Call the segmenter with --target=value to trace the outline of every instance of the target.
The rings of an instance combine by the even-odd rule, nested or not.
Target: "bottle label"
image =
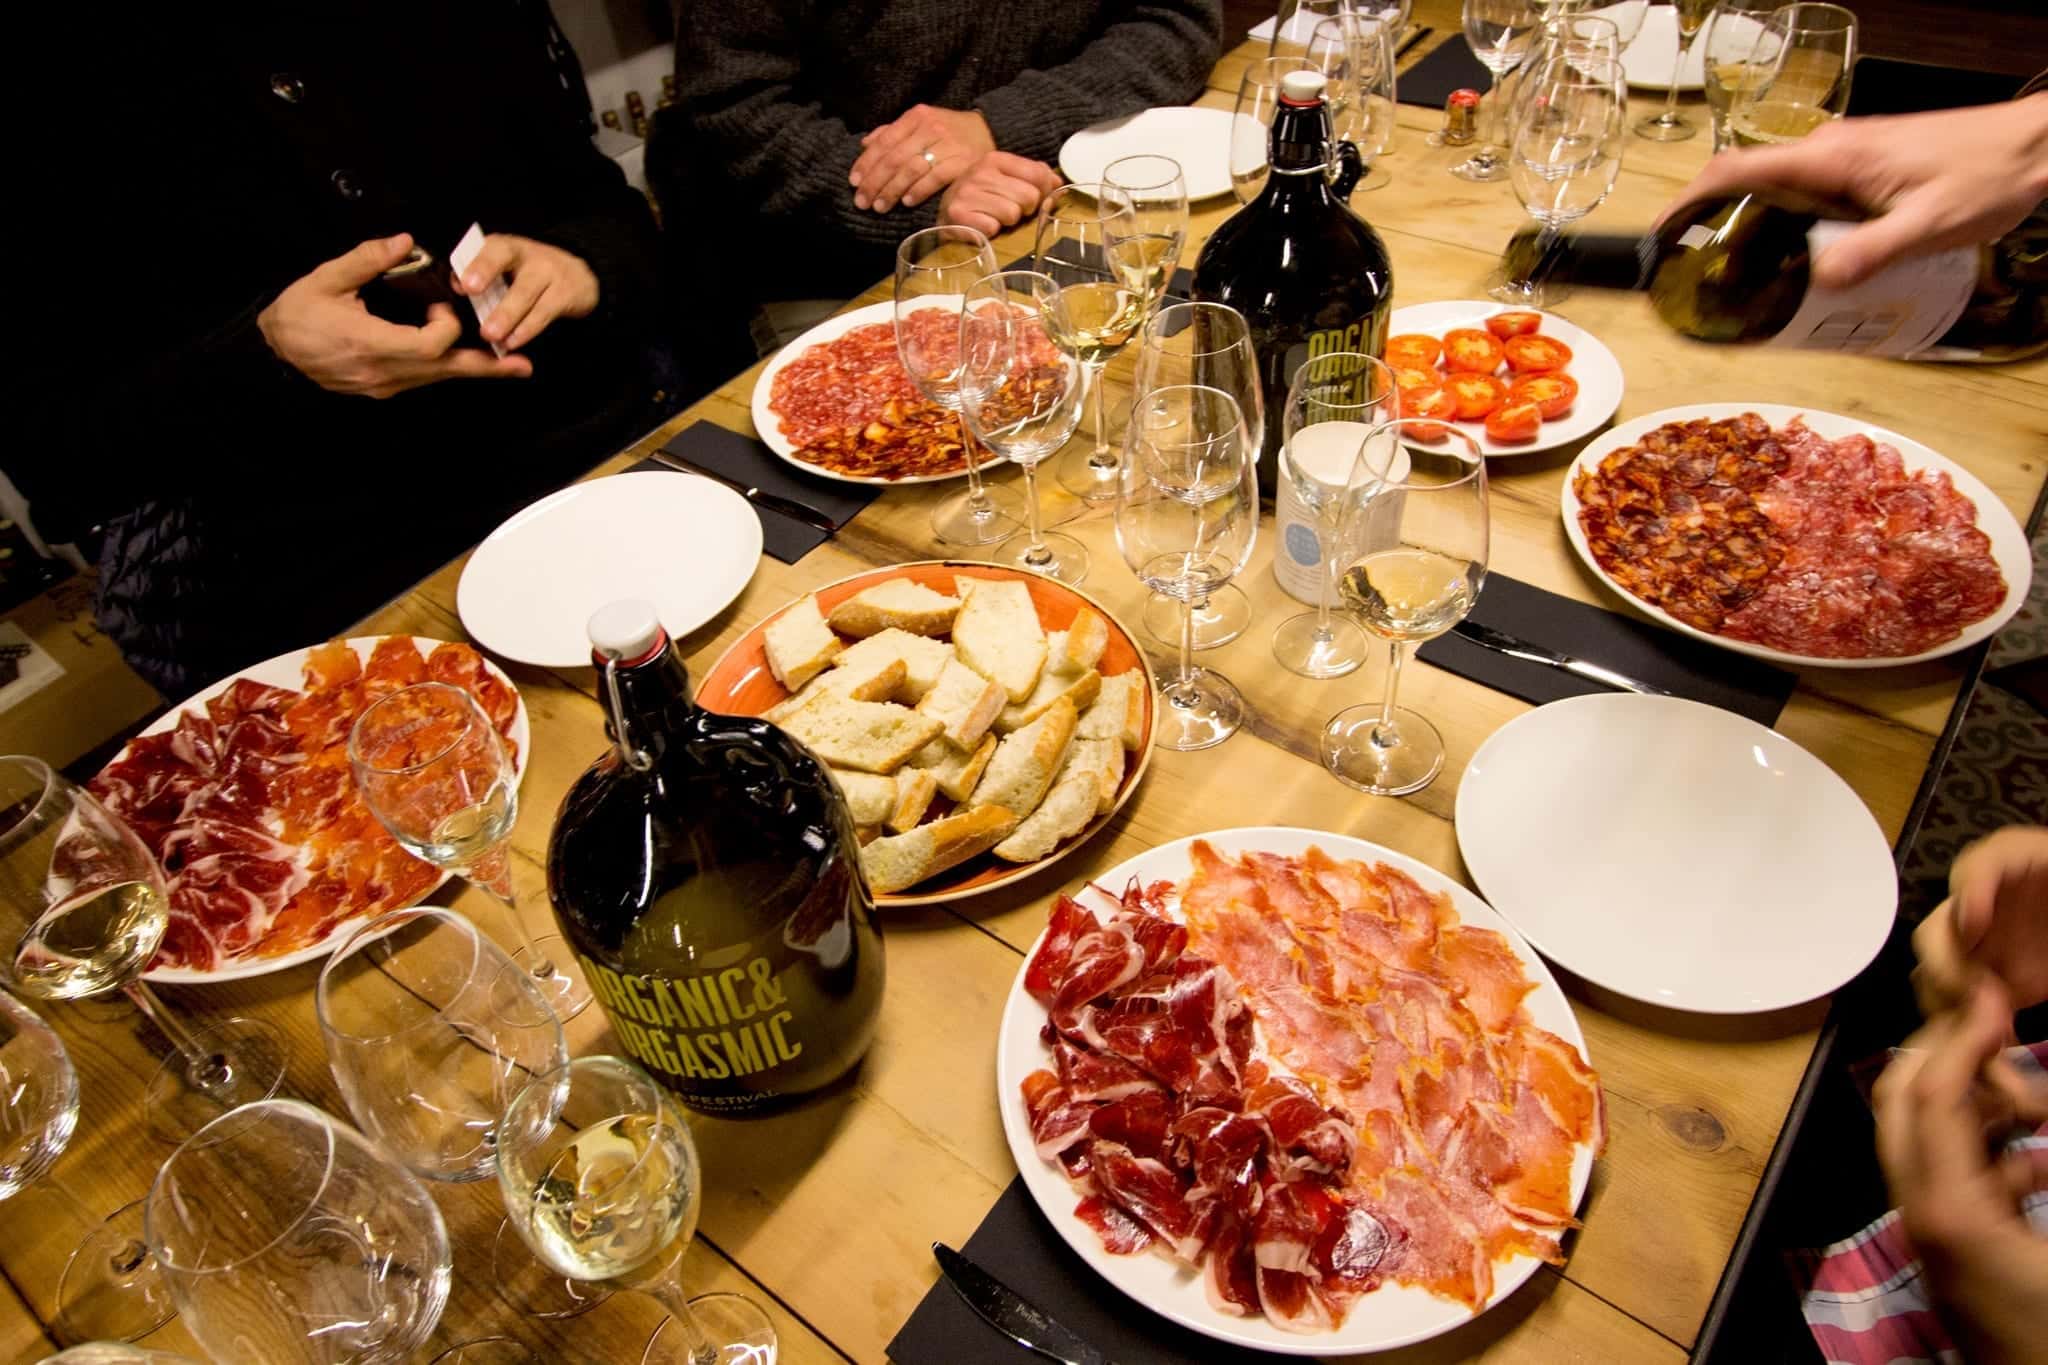
[[[745,1093],[719,1094],[715,1084],[753,1076],[799,1058],[804,1051],[779,973],[765,956],[719,970],[686,977],[646,976],[617,971],[578,953],[586,977],[626,1051],[649,1070],[688,1095],[693,1108],[742,1110],[752,1108],[774,1093],[754,1082]]]
[[[1809,288],[1797,312],[1784,329],[1765,344],[1884,357],[1904,356],[1932,348],[1962,315],[1976,287],[1979,273],[1978,253],[1973,248],[1958,248],[1897,261],[1862,283],[1843,289]],[[1814,257],[1858,224],[1822,219],[1808,231],[1809,251]]]
[[[1281,588],[1291,596],[1312,606],[1318,605],[1327,571],[1318,516],[1303,502],[1289,464],[1283,460],[1280,468],[1275,505],[1278,546],[1274,558],[1274,575]]]

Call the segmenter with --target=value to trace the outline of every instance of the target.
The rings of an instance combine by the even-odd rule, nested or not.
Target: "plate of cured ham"
[[[1970,471],[1918,441],[1850,417],[1782,405],[1717,403],[1668,408],[1622,424],[1589,443],[1567,472],[1561,500],[1566,533],[1578,555],[1605,584],[1665,626],[1738,652],[1790,665],[1868,669],[1923,662],[1969,647],[1996,633],[2024,601],[2032,570],[2030,545],[2009,509]]]
[[[1180,840],[1135,857],[1056,904],[1006,1003],[998,1052],[999,1105],[1011,1151],[1037,1204],[1082,1260],[1134,1300],[1187,1328],[1245,1347],[1299,1355],[1344,1355],[1407,1345],[1451,1330],[1510,1295],[1545,1262],[1559,1264],[1605,1134],[1604,1100],[1569,1003],[1533,950],[1481,899],[1421,862],[1350,836],[1290,828],[1242,828]]]
[[[471,692],[509,745],[522,780],[531,744],[527,712],[511,680],[469,645],[403,635],[339,640],[273,657],[207,687],[145,728],[90,784],[92,792],[133,827],[165,869],[171,924],[145,979],[168,984],[209,983],[267,974],[319,959],[360,919],[417,903],[450,875],[406,853],[370,813],[355,791],[345,746],[355,718],[377,699],[417,682],[444,681]]]

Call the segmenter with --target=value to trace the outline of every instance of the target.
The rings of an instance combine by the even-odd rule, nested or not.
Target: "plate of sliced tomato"
[[[1509,456],[1546,450],[1583,438],[1607,423],[1618,409],[1623,389],[1622,371],[1614,354],[1592,334],[1551,313],[1509,307],[1485,301],[1450,301],[1399,308],[1392,314],[1384,357],[1401,392],[1409,439],[1424,445],[1447,439],[1446,426],[1455,425],[1474,438],[1488,456]]]

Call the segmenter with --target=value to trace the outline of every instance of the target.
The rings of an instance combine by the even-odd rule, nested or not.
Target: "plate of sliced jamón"
[[[765,716],[802,742],[825,763],[844,794],[863,845],[863,864],[878,905],[920,905],[954,900],[1016,882],[1079,847],[1111,820],[1139,783],[1149,758],[1154,720],[1154,679],[1136,640],[1102,605],[1073,587],[1022,570],[981,563],[928,561],[869,571],[829,584],[783,607],[741,638],[714,663],[698,689],[698,703],[718,713]]]

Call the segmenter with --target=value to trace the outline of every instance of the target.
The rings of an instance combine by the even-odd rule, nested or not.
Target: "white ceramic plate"
[[[1540,952],[1573,973],[1623,995],[1676,1009],[1722,1014],[1768,1011],[1812,1000],[1845,984],[1871,960],[1889,933],[1896,904],[1896,874],[1884,836],[1860,799],[1829,767],[1777,733],[1724,709],[1675,698],[1606,692],[1571,698],[1529,711],[1495,732],[1469,761],[1455,802],[1455,826],[1464,860],[1489,900]],[[1561,842],[1559,814],[1569,812],[1570,835]]]
[[[1167,156],[1180,164],[1187,194],[1191,201],[1230,193],[1229,150],[1233,114],[1227,110],[1182,106],[1147,109],[1136,114],[1094,125],[1072,135],[1060,148],[1059,167],[1067,181],[1084,184],[1100,181],[1107,165],[1122,157],[1145,154]]]
[[[1581,559],[1602,582],[1636,608],[1667,627],[1730,650],[1786,665],[1837,668],[1881,668],[1923,662],[1967,648],[1996,633],[2025,601],[2032,570],[2032,552],[2023,531],[2008,509],[1982,481],[1958,464],[1921,443],[1859,419],[1782,404],[1715,403],[1682,406],[1661,410],[1619,425],[1589,443],[1565,473],[1560,503],[1567,536]],[[1669,422],[1732,417],[1753,412],[1778,429],[1800,416],[1811,430],[1831,440],[1859,433],[1897,449],[1908,472],[1928,468],[1947,472],[1957,490],[1977,506],[1977,525],[1991,541],[1991,553],[2009,585],[2003,605],[1944,644],[1911,656],[1845,659],[1798,655],[1702,631],[1637,598],[1614,581],[1598,563],[1584,537],[1573,483],[1581,469],[1594,467],[1609,454],[1637,443],[1645,434]]]
[[[1544,319],[1539,334],[1553,336],[1571,348],[1574,358],[1564,371],[1581,386],[1573,407],[1560,418],[1544,421],[1532,442],[1498,443],[1486,437],[1481,419],[1451,423],[1472,437],[1487,456],[1509,457],[1549,450],[1587,436],[1607,422],[1619,407],[1624,387],[1622,367],[1609,348],[1589,332],[1552,313],[1492,302],[1467,300],[1413,305],[1395,310],[1390,318],[1388,336],[1420,332],[1441,339],[1445,332],[1460,328],[1484,329],[1486,318],[1505,312],[1538,311]],[[1503,365],[1497,375],[1511,385],[1514,377]],[[1410,440],[1411,444],[1426,447],[1430,444]]]
[[[1674,6],[1654,3],[1649,6],[1636,37],[1623,51],[1621,59],[1628,85],[1636,88],[1665,92],[1670,88],[1673,69],[1678,57],[1678,28]],[[1697,36],[1687,54],[1678,84],[1680,93],[1703,90],[1704,50]],[[1704,136],[1705,112],[1694,110],[1687,112],[1702,129],[1700,136]]]
[[[463,625],[483,647],[507,658],[545,667],[587,667],[591,655],[586,623],[593,612],[615,600],[637,598],[652,601],[669,636],[678,639],[712,619],[741,593],[758,566],[762,550],[761,523],[746,498],[710,479],[651,469],[573,484],[519,511],[491,533],[471,555],[458,583],[457,606]]]
[[[1031,1071],[1052,1066],[1052,1054],[1039,1038],[1046,1010],[1025,991],[1021,967],[1005,1008],[998,1043],[997,1078],[1000,1113],[1011,1152],[1038,1207],[1081,1259],[1130,1298],[1182,1326],[1227,1343],[1290,1355],[1343,1356],[1390,1348],[1429,1339],[1472,1320],[1473,1312],[1421,1289],[1387,1285],[1360,1298],[1338,1331],[1308,1335],[1285,1331],[1264,1318],[1229,1317],[1211,1307],[1198,1276],[1158,1253],[1117,1256],[1103,1250],[1093,1230],[1072,1215],[1078,1197],[1061,1171],[1036,1155],[1019,1084]],[[1500,931],[1521,958],[1525,973],[1536,985],[1523,1003],[1532,1021],[1571,1043],[1584,1058],[1587,1049],[1569,1003],[1545,965],[1502,917],[1468,890],[1423,863],[1380,846],[1341,834],[1285,827],[1247,827],[1183,838],[1143,853],[1090,879],[1093,886],[1122,888],[1131,878],[1185,882],[1192,872],[1188,849],[1198,836],[1226,855],[1256,850],[1296,856],[1315,846],[1338,858],[1383,862],[1411,876],[1428,891],[1447,891],[1463,922]],[[1493,1305],[1503,1300],[1532,1275],[1541,1263],[1526,1255],[1496,1263]],[[1576,1210],[1584,1195],[1594,1159],[1590,1149],[1581,1147],[1574,1164],[1571,1203]],[[1101,893],[1077,891],[1085,902],[1102,909]]]
[[[186,968],[163,968],[146,971],[144,980],[161,984],[210,984],[249,978],[283,970],[326,956],[338,939],[354,929],[359,921],[351,919],[340,922],[325,938],[287,955],[243,960],[207,972]],[[241,679],[296,691],[305,689],[304,663],[310,648],[279,655],[218,681],[190,697],[146,727],[140,734],[154,735],[174,728],[184,710],[203,708],[205,703]],[[531,732],[527,710],[515,684],[490,659],[484,659],[484,667],[516,696],[517,704],[508,738],[516,747],[516,778],[522,785],[531,755]],[[354,637],[346,641],[365,663],[381,637]],[[443,641],[413,636],[423,656]],[[421,897],[445,883],[451,874],[443,873]],[[114,761],[126,756],[126,748]]]

